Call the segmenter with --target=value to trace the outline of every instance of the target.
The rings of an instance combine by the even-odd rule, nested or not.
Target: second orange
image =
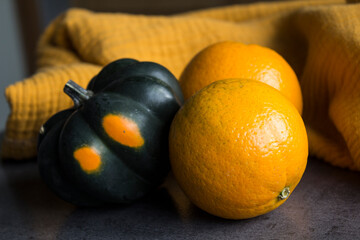
[[[232,78],[238,78],[256,80],[267,84],[278,90],[293,103],[301,115],[302,111],[302,96],[300,86],[296,74],[284,58],[272,49],[253,44],[249,45],[243,44],[239,42],[226,41],[213,44],[200,51],[188,64],[181,75],[180,80],[180,84],[186,100],[198,91],[213,82],[220,80]]]

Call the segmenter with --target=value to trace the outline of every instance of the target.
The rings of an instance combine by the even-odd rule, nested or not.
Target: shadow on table
[[[72,233],[76,232],[78,238],[95,238],[100,237],[104,239],[193,239],[196,235],[208,237],[198,239],[219,239],[219,234],[224,235],[223,229],[219,231],[217,229],[224,227],[237,226],[238,231],[247,225],[248,220],[240,221],[232,221],[219,218],[206,213],[193,205],[180,189],[170,173],[163,186],[160,187],[144,198],[130,205],[120,208],[115,207],[111,208],[98,208],[94,209],[78,208],[69,216],[59,232],[58,238],[65,239],[71,238]],[[216,234],[210,238],[209,234]]]
[[[21,160],[1,159],[1,166],[9,187],[12,189],[13,197],[15,197],[19,204],[27,208],[32,209],[36,211],[43,209],[50,209],[58,206],[64,203],[58,200],[57,197],[52,194],[44,183],[41,179],[39,174],[36,162],[36,158],[30,158],[32,159]],[[4,134],[2,131],[0,134],[0,139],[3,139]]]
[[[165,184],[154,191],[146,197],[130,205],[122,206],[113,206],[93,208],[78,208],[58,198],[46,185],[41,179],[35,158],[23,161],[19,161],[7,159],[2,159],[1,163],[0,176],[4,181],[0,183],[1,189],[5,189],[1,195],[3,202],[10,206],[9,210],[4,210],[1,214],[8,215],[13,215],[13,223],[24,223],[22,228],[23,234],[33,237],[46,236],[51,239],[58,236],[66,238],[72,238],[71,234],[75,231],[81,235],[83,229],[87,230],[83,234],[90,232],[95,236],[99,233],[94,232],[98,227],[107,232],[113,232],[111,228],[117,229],[120,227],[124,230],[129,223],[133,222],[133,224],[146,222],[155,224],[159,220],[155,218],[166,219],[170,221],[195,214],[199,217],[208,218],[214,218],[193,206],[185,196],[172,178]],[[0,133],[0,139],[3,140],[3,133]],[[162,224],[166,226],[167,220]],[[15,231],[17,227],[11,229]],[[16,210],[16,217],[14,214]]]
[[[261,238],[291,238],[295,236],[303,238],[315,238],[325,233],[340,237],[342,232],[347,232],[348,236],[356,236],[357,232],[354,219],[360,220],[359,214],[360,204],[360,173],[334,167],[317,159],[310,159],[303,178],[287,202],[274,211],[253,219],[238,221],[225,220],[208,214],[194,206],[184,194],[170,173],[164,184],[146,197],[130,205],[118,207],[84,208],[77,208],[61,200],[50,191],[40,178],[35,158],[26,162],[3,162],[2,170],[11,193],[5,196],[9,201],[13,201],[21,215],[31,227],[27,235],[36,237],[43,236],[48,238],[70,239],[75,236],[79,239],[113,238],[152,239],[195,239],[250,238],[257,236]],[[333,221],[337,217],[342,221]]]

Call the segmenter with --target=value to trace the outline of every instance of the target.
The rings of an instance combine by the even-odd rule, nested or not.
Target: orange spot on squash
[[[74,157],[79,163],[82,169],[86,172],[91,173],[98,170],[101,164],[101,158],[99,154],[93,149],[90,147],[86,146],[78,149],[74,152]]]
[[[132,120],[120,115],[108,114],[103,119],[103,126],[106,132],[111,138],[120,143],[126,146],[133,147],[140,147],[144,144],[144,140],[141,134],[137,124]]]

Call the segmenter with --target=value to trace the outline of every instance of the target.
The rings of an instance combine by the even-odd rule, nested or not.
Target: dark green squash
[[[74,107],[60,112],[51,117],[43,126],[40,131],[38,143],[38,163],[41,176],[50,188],[61,198],[76,205],[83,206],[91,206],[109,203],[129,203],[142,197],[161,184],[170,169],[168,157],[168,133],[171,122],[175,114],[183,102],[181,90],[176,79],[167,69],[160,65],[152,62],[141,62],[131,59],[120,59],[105,66],[100,73],[91,80],[86,90],[71,81],[66,84],[64,91],[74,100]]]

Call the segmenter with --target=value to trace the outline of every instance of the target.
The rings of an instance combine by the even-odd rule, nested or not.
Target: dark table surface
[[[46,186],[39,177],[36,161],[17,163],[2,162],[0,169],[0,239],[7,239],[360,239],[360,173],[333,167],[318,159],[310,158],[303,178],[289,199],[277,209],[267,214],[255,218],[244,220],[227,220],[212,216],[192,205],[180,189],[170,174],[164,185],[145,198],[131,205],[118,207],[89,209],[83,208],[77,208],[57,198]]]

